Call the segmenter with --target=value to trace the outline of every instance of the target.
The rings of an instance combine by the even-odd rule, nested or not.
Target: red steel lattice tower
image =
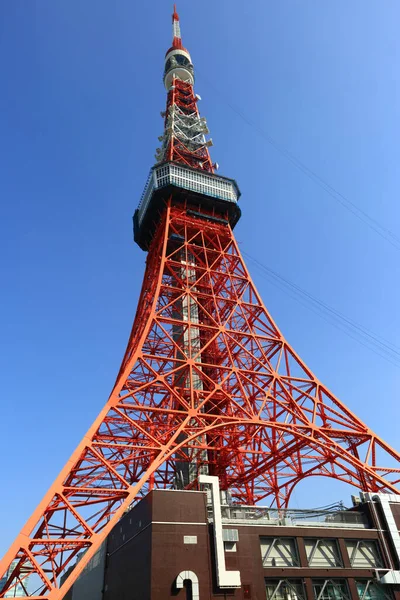
[[[200,117],[193,88],[194,74],[190,54],[182,46],[177,10],[173,13],[173,43],[165,58],[164,83],[168,93],[161,144],[134,219],[135,241],[149,253],[137,312],[122,364],[109,400],[13,544],[0,565],[0,577],[8,573],[0,596],[20,585],[30,597],[60,600],[127,508],[152,488],[196,488],[200,472],[219,476],[221,488],[230,489],[234,502],[254,504],[260,501],[285,508],[295,485],[306,476],[317,475],[339,479],[366,491],[396,492],[400,477],[400,455],[379,438],[315,377],[282,335],[263,304],[248,273],[232,231],[241,214],[238,205],[239,191],[235,181],[216,174],[217,166],[210,161],[207,122]],[[60,589],[60,575],[84,549],[85,554]]]

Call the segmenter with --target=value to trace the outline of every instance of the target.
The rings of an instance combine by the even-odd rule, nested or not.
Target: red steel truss
[[[341,480],[368,492],[396,492],[400,479],[400,455],[377,436],[343,404],[309,370],[282,335],[263,304],[248,273],[229,224],[229,213],[208,214],[206,203],[182,191],[166,196],[150,245],[144,280],[133,327],[121,368],[109,400],[1,562],[0,577],[8,573],[0,598],[20,585],[31,598],[61,600],[126,509],[153,488],[198,487],[198,475],[205,472],[219,477],[222,489],[230,489],[234,501],[247,504],[262,502],[278,507],[286,508],[295,485],[307,476],[325,476]],[[168,98],[160,160],[214,173],[204,135],[207,131],[204,120],[199,117],[191,80],[191,64],[184,63],[187,52],[181,45],[179,23],[175,9],[173,19],[174,44],[168,56],[175,57],[174,50],[181,50],[181,63],[169,63],[166,70],[185,68],[188,79],[184,82],[174,75]],[[80,555],[79,562],[60,588],[60,576]]]
[[[332,477],[349,483],[365,491],[397,491],[400,475],[400,456],[373,432],[317,380],[283,337],[259,297],[228,224],[188,215],[184,206],[174,204],[171,198],[151,246],[137,313],[117,381],[108,402],[15,542],[1,565],[3,573],[15,559],[15,566],[6,585],[6,590],[30,576],[30,586],[35,579],[37,588],[32,597],[60,599],[129,505],[152,489],[177,485],[177,465],[188,463],[195,472],[188,487],[194,487],[200,470],[219,476],[222,488],[230,488],[233,498],[240,503],[253,504],[262,501],[280,507],[287,507],[293,488],[301,479],[313,475]],[[58,576],[81,551],[88,550],[60,590],[57,586]]]
[[[193,88],[194,76],[193,67],[189,53],[182,45],[178,13],[174,4],[174,12],[172,16],[173,32],[173,40],[172,47],[167,51],[165,66],[164,81],[167,91],[167,99],[166,112],[161,114],[165,117],[164,128],[164,135],[159,138],[163,143],[156,156],[158,162],[175,162],[197,169],[213,173],[214,169],[208,149],[212,142],[206,140],[204,134],[208,132],[205,120],[200,118],[197,103],[200,97],[195,94]]]
[[[215,172],[212,163],[206,141],[203,134],[193,135],[191,139],[187,136],[183,137],[180,133],[179,129],[180,122],[185,125],[185,121],[190,120],[195,124],[199,122],[200,117],[197,105],[198,99],[194,93],[193,87],[190,83],[174,78],[173,83],[167,97],[167,109],[165,115],[165,131],[169,127],[171,132],[168,141],[168,146],[166,154],[168,161],[180,163],[192,167],[210,172]],[[202,139],[198,143],[196,139],[201,136]]]

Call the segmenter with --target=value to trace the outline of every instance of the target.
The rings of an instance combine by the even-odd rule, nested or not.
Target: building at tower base
[[[230,504],[226,492],[217,493],[213,491],[154,490],[123,516],[103,545],[65,597],[66,600],[165,600],[169,598],[201,600],[222,598],[240,600],[371,600],[400,600],[399,554],[400,496],[361,494],[360,498],[353,498],[354,507],[346,509],[338,505],[316,510],[279,510],[256,506],[239,506]]]

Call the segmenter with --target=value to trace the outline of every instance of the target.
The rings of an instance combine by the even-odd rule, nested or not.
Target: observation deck
[[[165,206],[166,201],[172,196],[175,201],[186,203],[188,208],[204,208],[211,212],[215,217],[226,218],[233,229],[239,219],[241,214],[238,204],[240,191],[235,180],[182,165],[170,162],[154,166],[151,170],[144,189],[139,205],[134,215],[134,240],[144,251],[148,249],[161,213]]]

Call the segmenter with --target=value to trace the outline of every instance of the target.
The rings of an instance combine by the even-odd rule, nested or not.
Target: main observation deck
[[[171,195],[177,202],[185,202],[192,208],[200,207],[212,212],[216,216],[220,216],[227,219],[233,229],[242,214],[237,203],[240,196],[240,191],[235,180],[175,163],[163,163],[152,168],[149,175],[137,210],[134,215],[134,239],[143,250],[148,250],[154,231],[166,202]]]

